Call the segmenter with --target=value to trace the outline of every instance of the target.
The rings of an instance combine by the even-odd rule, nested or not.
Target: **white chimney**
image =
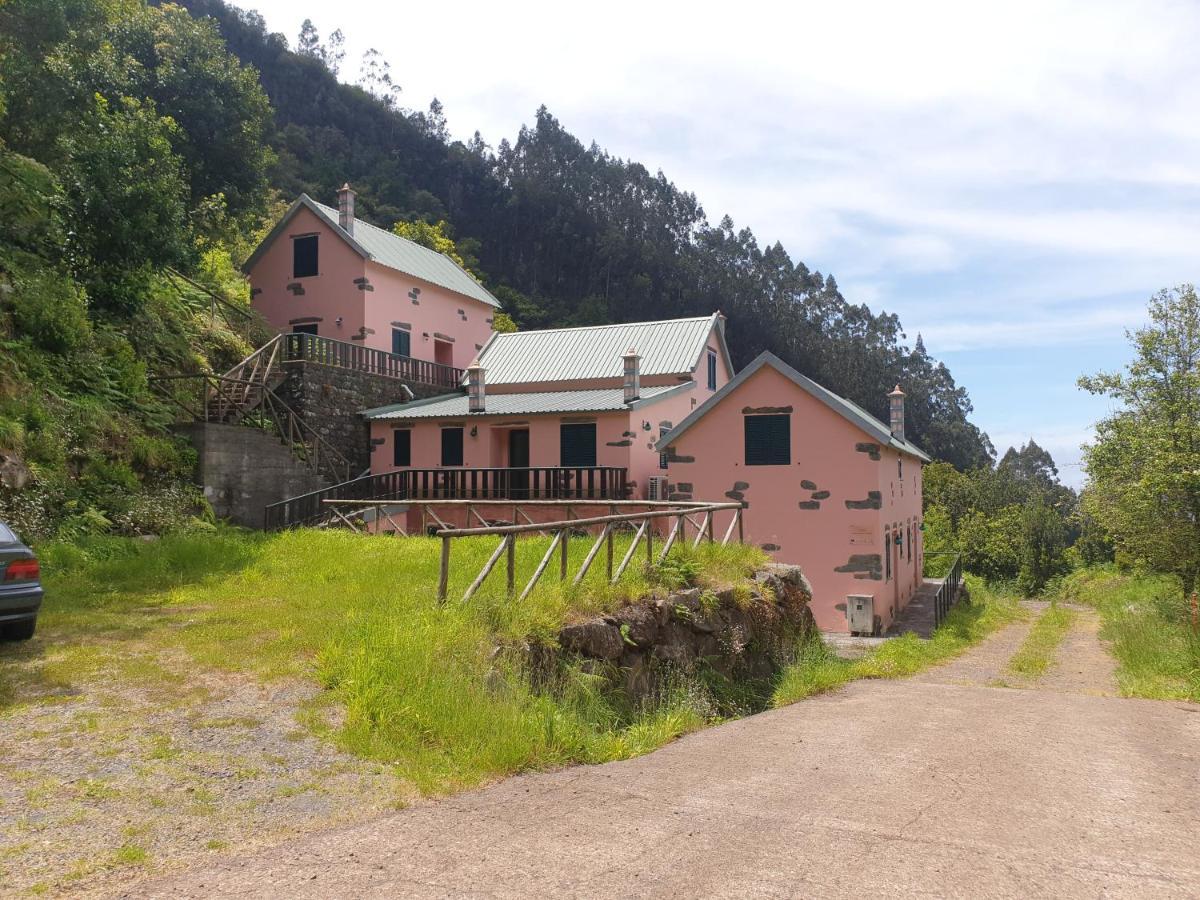
[[[640,398],[640,358],[635,349],[631,348],[623,356],[624,368],[623,373],[624,403],[629,404]]]
[[[345,183],[338,192],[338,201],[339,223],[340,227],[352,236],[354,232],[355,212],[355,201],[356,193],[350,188],[349,183]]]
[[[900,440],[905,440],[905,421],[904,394],[897,384],[893,391],[889,394],[890,429],[892,434]]]
[[[485,411],[485,372],[476,359],[466,370],[470,413],[481,413]]]

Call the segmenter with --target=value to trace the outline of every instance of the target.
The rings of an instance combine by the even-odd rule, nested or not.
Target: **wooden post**
[[[1191,608],[1192,626],[1193,630],[1200,631],[1200,594],[1194,590],[1191,596]]]
[[[744,506],[735,511],[737,519],[738,537],[738,543],[744,543],[744,519],[743,521]]]
[[[611,583],[613,575],[614,549],[614,539],[613,530],[610,525],[607,529],[606,545],[607,543],[607,573],[608,581]]]
[[[565,528],[561,531],[560,550],[560,581],[565,581],[567,576],[568,560],[569,528]]]
[[[647,565],[653,565],[653,552],[652,548],[653,536],[653,520],[645,519],[646,533],[646,561]]]
[[[515,534],[508,534],[507,539],[507,596],[511,599],[515,591]]]
[[[450,557],[450,546],[451,538],[443,536],[442,541],[439,581],[437,598],[439,603],[444,603],[447,595]]]

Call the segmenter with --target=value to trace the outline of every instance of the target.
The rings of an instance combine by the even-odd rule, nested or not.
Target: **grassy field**
[[[812,641],[803,648],[797,660],[782,675],[773,698],[774,706],[783,706],[860,678],[901,678],[955,657],[1000,627],[1023,617],[1024,613],[1014,596],[991,589],[980,579],[967,575],[970,602],[956,605],[930,639],[924,640],[910,634],[891,640],[856,661],[838,658],[822,641]]]
[[[614,607],[657,586],[674,587],[690,576],[699,584],[721,587],[739,583],[764,559],[758,550],[744,546],[679,548],[661,569],[632,571],[612,588],[597,565],[579,588],[565,587],[551,575],[523,604],[506,599],[499,570],[467,605],[457,601],[493,548],[494,538],[455,541],[449,603],[439,607],[434,598],[440,543],[420,538],[387,539],[311,530],[266,535],[234,530],[170,535],[152,543],[108,538],[41,548],[48,598],[39,629],[58,644],[47,677],[73,678],[116,665],[124,678],[153,682],[164,675],[152,656],[142,653],[116,658],[92,638],[136,638],[165,650],[183,650],[203,668],[249,672],[261,679],[315,678],[344,712],[333,736],[341,746],[360,756],[385,762],[425,794],[454,790],[521,769],[576,761],[597,762],[641,753],[701,724],[701,718],[683,692],[653,707],[625,708],[594,676],[568,672],[555,692],[534,694],[516,670],[515,656],[502,651],[534,635],[552,636],[567,619]],[[518,542],[518,580],[531,574],[549,539]],[[575,567],[588,547],[583,540],[573,542],[571,564]]]
[[[1101,637],[1111,642],[1112,651],[1118,662],[1117,679],[1123,695],[1136,697],[1200,701],[1200,634],[1191,627],[1188,602],[1177,580],[1172,577],[1125,572],[1110,566],[1079,569],[1064,578],[1057,588],[1056,597],[1065,601],[1093,606],[1099,611],[1102,621]]]
[[[1029,678],[1039,678],[1046,672],[1054,661],[1056,650],[1062,642],[1075,619],[1075,612],[1062,606],[1052,605],[1039,617],[1018,649],[1009,662],[1007,668],[1011,673]]]

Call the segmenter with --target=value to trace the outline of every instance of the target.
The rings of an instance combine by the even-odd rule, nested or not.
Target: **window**
[[[897,459],[898,465],[898,477],[901,481],[903,478],[903,466],[902,457]]]
[[[411,335],[409,331],[397,328],[393,328],[392,333],[392,353],[398,355],[406,357],[411,356]]]
[[[912,552],[913,530],[910,524],[906,529],[906,549],[907,561],[911,562],[912,558]]]
[[[395,429],[393,433],[393,465],[397,467],[411,467],[411,430],[405,429]]]
[[[707,357],[707,381],[708,389],[714,391],[717,389],[717,357],[715,352],[709,349]]]
[[[441,429],[441,466],[463,466],[463,427],[450,427]]]
[[[596,436],[596,423],[560,425],[560,465],[566,467],[591,467],[597,465]]]
[[[298,278],[314,276],[318,275],[318,237],[314,234],[293,239],[293,277]]]
[[[750,415],[745,417],[745,462],[746,466],[757,465],[790,465],[790,415]]]
[[[292,333],[297,334],[303,334],[317,336],[318,334],[318,325],[315,323],[307,323],[303,324],[298,324],[293,326]]]
[[[890,546],[892,539],[891,533],[885,532],[885,544],[884,548],[885,564],[885,580],[890,580],[892,576],[892,547]]]

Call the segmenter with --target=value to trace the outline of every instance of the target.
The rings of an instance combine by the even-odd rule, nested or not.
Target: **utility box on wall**
[[[848,631],[853,634],[868,635],[873,635],[876,628],[876,621],[874,611],[874,595],[847,595],[846,610]]]

